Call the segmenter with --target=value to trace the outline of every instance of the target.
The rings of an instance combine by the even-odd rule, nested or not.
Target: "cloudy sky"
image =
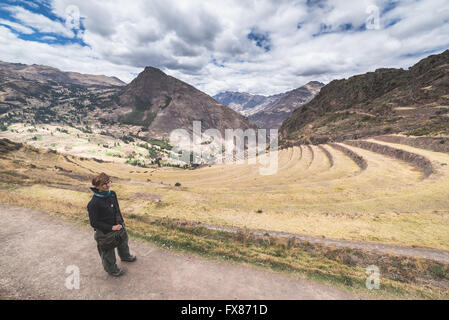
[[[325,82],[375,70],[381,67],[398,67],[407,68],[428,55],[441,52],[449,48],[449,0],[303,0],[299,1],[263,0],[115,0],[104,1],[83,0],[0,0],[0,61],[48,65],[67,71],[116,76],[128,83],[146,66],[158,67],[168,74],[187,82],[211,95],[227,90],[269,95],[294,89],[312,80]]]

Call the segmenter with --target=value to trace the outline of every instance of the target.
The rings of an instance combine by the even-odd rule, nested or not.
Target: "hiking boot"
[[[137,259],[135,255],[131,255],[131,256],[125,259],[121,259],[121,261],[129,262],[133,262],[137,260],[135,259]]]
[[[110,276],[118,277],[122,276],[125,272],[123,269],[119,269],[116,271],[108,274],[112,275]]]

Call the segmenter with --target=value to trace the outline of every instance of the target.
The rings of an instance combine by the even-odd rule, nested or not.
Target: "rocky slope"
[[[305,143],[322,143],[332,141],[339,141],[377,135],[402,132],[410,135],[449,134],[449,50],[440,54],[430,56],[422,60],[407,70],[399,69],[379,69],[375,71],[341,80],[335,80],[326,85],[314,99],[307,104],[295,110],[289,118],[284,121],[280,129],[280,144],[284,146]]]

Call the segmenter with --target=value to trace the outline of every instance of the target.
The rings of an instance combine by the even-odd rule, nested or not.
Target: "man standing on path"
[[[111,181],[110,177],[106,173],[102,173],[92,179],[92,185],[91,190],[95,193],[87,206],[91,226],[95,229],[94,238],[97,242],[97,233],[102,233],[106,234],[112,231],[119,230],[125,227],[124,221],[120,211],[116,193],[110,189]],[[104,250],[97,244],[97,248],[102,261],[103,266],[106,272],[113,276],[118,277],[124,274],[124,271],[117,266],[116,262],[115,249]],[[128,237],[125,228],[125,239],[118,245],[117,250],[121,260],[122,261],[132,262],[136,260],[136,256],[130,255],[128,244]]]

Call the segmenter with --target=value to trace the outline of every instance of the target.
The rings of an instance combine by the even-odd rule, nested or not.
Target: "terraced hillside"
[[[87,223],[87,216],[85,206],[91,196],[89,192],[90,179],[102,170],[113,177],[113,187],[121,201],[121,207],[130,228],[135,235],[169,246],[178,247],[217,257],[233,257],[238,260],[249,250],[252,236],[267,239],[278,236],[288,241],[283,248],[288,251],[270,256],[268,248],[248,256],[249,263],[255,256],[278,260],[267,264],[312,274],[325,274],[325,280],[350,286],[363,285],[365,263],[378,263],[392,274],[388,279],[415,286],[413,290],[424,285],[445,296],[449,287],[449,154],[415,147],[413,138],[402,136],[383,136],[364,140],[348,141],[333,144],[296,146],[278,151],[278,172],[270,176],[259,175],[259,165],[241,164],[219,164],[192,170],[169,168],[146,169],[132,167],[125,164],[88,160],[2,141],[0,164],[0,203],[37,208]],[[320,262],[300,262],[291,256],[291,246],[295,247],[295,240],[304,239],[308,245],[301,248],[310,254],[310,246],[317,245],[309,258],[325,252]],[[244,248],[229,248],[231,240],[223,240],[218,230],[234,233],[244,244]],[[323,264],[327,260],[337,261],[352,280],[339,279],[343,269],[336,272],[333,264]],[[342,258],[334,252],[341,247],[351,250],[363,250],[357,254]],[[427,268],[429,261],[438,265]],[[444,143],[448,143],[447,138],[440,138]],[[355,258],[361,254],[365,259]]]
[[[449,186],[447,182],[449,155],[376,140],[368,140],[374,146],[390,145],[389,154],[383,154],[377,149],[369,150],[366,145],[357,146],[360,141],[317,146],[297,146],[279,151],[279,168],[277,174],[263,177],[258,174],[259,165],[218,165],[191,172],[167,170],[152,172],[152,180],[173,183],[178,182],[189,191],[182,197],[188,202],[179,207],[171,205],[163,210],[157,210],[140,203],[134,212],[165,215],[217,224],[235,225],[249,228],[266,229],[328,237],[375,241],[449,249],[449,231],[448,224]],[[366,169],[343,152],[343,148],[349,150],[366,162]],[[403,155],[403,151],[408,151],[410,158],[395,158]]]

